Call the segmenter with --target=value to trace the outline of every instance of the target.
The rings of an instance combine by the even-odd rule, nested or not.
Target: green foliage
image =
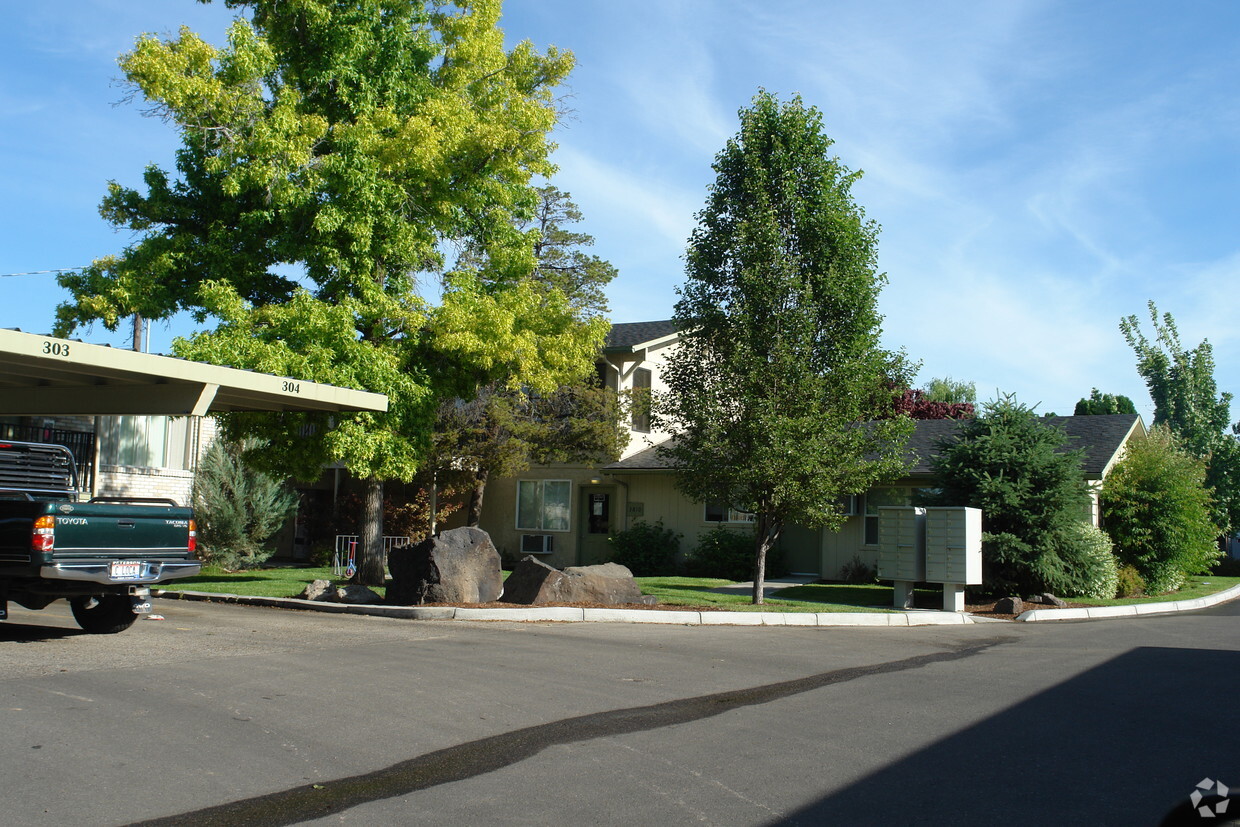
[[[1116,598],[1129,598],[1142,596],[1145,594],[1146,584],[1139,571],[1133,565],[1123,565],[1118,568]]]
[[[903,357],[881,349],[877,296],[886,278],[876,271],[877,227],[852,200],[851,187],[858,177],[828,153],[832,142],[822,131],[820,112],[797,99],[784,103],[761,91],[741,114],[741,130],[715,158],[715,179],[686,253],[686,277],[673,319],[685,334],[662,374],[669,391],[655,402],[656,419],[673,437],[660,448],[678,471],[678,487],[696,501],[725,503],[757,515],[755,599],[760,602],[765,557],[787,522],[837,527],[843,522],[835,503],[903,470],[901,448],[913,424],[904,416],[861,427],[891,408],[891,384],[906,386],[911,372]]]
[[[684,567],[689,576],[722,578],[735,581],[748,581],[754,578],[754,531],[748,528],[741,529],[720,525],[700,536],[697,545],[686,555]],[[783,573],[782,553],[776,548],[769,551],[766,563],[767,572],[773,577]]]
[[[864,585],[877,583],[877,569],[868,565],[857,556],[853,556],[852,560],[842,566],[841,571],[843,582],[852,585]]]
[[[1090,523],[1078,522],[1068,526],[1058,538],[1057,554],[1043,556],[1036,561],[1044,583],[1049,591],[1061,597],[1085,597],[1097,599],[1113,599],[1116,595],[1118,576],[1118,565],[1110,539],[1105,532]]]
[[[955,404],[977,404],[975,383],[962,380],[954,380],[949,376],[942,378],[931,378],[927,383],[924,390],[925,397],[928,401]]]
[[[1066,435],[1037,416],[1031,409],[1006,396],[984,406],[981,416],[965,422],[952,438],[941,444],[932,466],[941,488],[925,502],[932,505],[969,506],[983,509],[983,577],[988,590],[1019,593],[1054,591],[1047,579],[1058,581],[1069,564],[1061,555],[1075,524],[1086,518],[1089,499],[1079,451],[1065,451]]]
[[[625,566],[636,576],[659,576],[672,575],[676,573],[681,534],[666,528],[660,520],[652,524],[640,520],[628,529],[616,533],[608,538],[613,550],[611,561]]]
[[[459,396],[441,403],[435,427],[435,465],[447,474],[463,478],[472,492],[466,523],[477,526],[488,479],[514,475],[534,463],[565,462],[607,462],[617,458],[627,434],[620,425],[621,405],[616,395],[600,386],[594,373],[567,376],[557,389],[534,392],[529,381],[518,387],[511,384],[513,376],[528,377],[528,370],[482,384],[461,383]],[[521,225],[523,233],[533,232],[536,264],[529,286],[545,292],[549,303],[564,297],[564,318],[576,320],[576,328],[589,331],[592,337],[564,342],[559,349],[570,352],[580,343],[594,348],[592,353],[578,352],[572,364],[586,364],[597,357],[607,331],[604,288],[616,275],[614,266],[581,250],[593,244],[592,236],[568,231],[563,224],[582,220],[580,212],[568,195],[549,185],[538,190],[539,204],[533,226]],[[486,272],[486,252],[477,244],[464,252],[457,269]],[[493,345],[494,339],[483,339],[481,346]]]
[[[1240,523],[1240,444],[1229,426],[1231,393],[1219,393],[1216,388],[1212,347],[1206,340],[1190,351],[1182,345],[1172,314],[1164,313],[1160,320],[1155,303],[1150,301],[1148,307],[1155,335],[1154,343],[1146,340],[1135,315],[1124,318],[1120,326],[1125,339],[1137,356],[1137,370],[1146,383],[1155,406],[1154,425],[1166,425],[1179,441],[1181,448],[1206,463],[1206,484],[1213,492],[1212,518],[1219,536],[1230,534]]]
[[[74,297],[58,309],[58,334],[98,320],[111,329],[131,313],[158,320],[185,309],[217,327],[173,344],[178,356],[386,393],[389,411],[314,417],[285,414],[228,417],[224,425],[229,435],[255,434],[263,441],[254,458],[264,467],[305,478],[326,464],[339,464],[369,483],[360,581],[382,584],[381,480],[410,478],[425,462],[439,399],[492,381],[546,392],[588,374],[607,327],[600,319],[581,320],[562,291],[532,282],[534,235],[518,228],[532,217],[539,200],[530,179],[553,172],[547,135],[558,119],[554,89],[571,68],[572,56],[552,48],[539,55],[527,41],[505,50],[498,0],[423,3],[397,0],[227,0],[227,6],[248,12],[231,26],[225,48],[212,47],[186,28],[170,41],[144,35],[120,62],[130,93],[182,132],[175,173],[148,166],[144,192],[111,184],[100,210],[113,225],[138,235],[132,246],[60,281]],[[432,307],[418,294],[419,274],[444,272],[443,250],[471,244],[485,253],[482,269],[448,277],[440,306]]]
[[[1089,398],[1079,400],[1074,409],[1074,415],[1078,416],[1087,415],[1131,414],[1137,413],[1134,403],[1127,396],[1100,393],[1099,389],[1093,388]]]
[[[1188,575],[1207,572],[1221,554],[1216,543],[1216,529],[1210,517],[1210,494],[1205,485],[1206,474],[1204,464],[1181,448],[1178,439],[1165,427],[1154,427],[1146,439],[1133,442],[1107,479],[1101,493],[1104,524],[1114,543],[1121,563],[1134,566],[1144,579],[1148,593],[1170,592],[1180,587]]]
[[[218,437],[204,453],[194,479],[193,500],[198,529],[199,553],[206,563],[232,570],[253,568],[265,562],[274,551],[264,544],[280,529],[297,507],[297,496],[285,488],[281,481],[251,468],[244,460],[245,452],[255,446],[253,441],[239,443]]]

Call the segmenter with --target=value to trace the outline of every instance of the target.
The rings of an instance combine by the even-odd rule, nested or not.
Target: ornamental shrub
[[[1164,427],[1157,426],[1142,440],[1134,441],[1105,482],[1100,497],[1105,528],[1115,545],[1120,562],[1134,567],[1144,580],[1147,594],[1157,594],[1177,590],[1191,574],[1207,573],[1221,554],[1216,542],[1218,531],[1211,518],[1211,495],[1205,485],[1206,469],[1204,462],[1182,450],[1176,437]]]
[[[617,533],[608,538],[612,548],[612,561],[628,568],[634,576],[654,576],[675,574],[677,566],[676,558],[680,548],[680,540],[682,535],[664,527],[660,520],[652,524],[640,521],[628,529]]]
[[[297,506],[297,495],[286,489],[280,480],[253,469],[244,461],[244,453],[251,445],[248,441],[239,443],[220,436],[204,452],[194,479],[193,500],[198,532],[199,553],[205,563],[231,570],[254,568],[265,562],[275,551],[265,544],[285,523]]]
[[[1056,550],[1056,555],[1044,557],[1041,561],[1044,565],[1054,560],[1055,570],[1042,572],[1047,586],[1056,595],[1108,599],[1116,597],[1118,581],[1118,563],[1112,549],[1112,542],[1105,532],[1089,523],[1080,522],[1071,525],[1062,532]]]
[[[696,547],[688,553],[685,562],[685,571],[689,576],[717,578],[738,581],[748,581],[754,579],[755,535],[753,528],[735,528],[719,525],[699,537]],[[768,551],[764,576],[775,577],[786,573],[781,550],[777,546]]]
[[[1129,598],[1143,596],[1145,592],[1145,582],[1136,568],[1130,565],[1121,565],[1118,570],[1117,587],[1116,594],[1117,598]]]

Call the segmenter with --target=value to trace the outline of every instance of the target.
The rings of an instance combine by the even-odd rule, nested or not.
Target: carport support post
[[[913,608],[914,602],[914,581],[909,581],[897,580],[893,581],[894,589],[894,597],[893,604],[895,608],[904,609],[909,609]]]

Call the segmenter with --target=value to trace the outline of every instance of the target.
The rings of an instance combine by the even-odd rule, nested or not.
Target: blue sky
[[[1240,391],[1240,294],[1235,289],[1240,263],[1240,3],[1204,0],[1176,7],[1164,2],[875,2],[871,0],[627,0],[507,0],[502,25],[509,38],[574,50],[578,65],[565,90],[571,114],[556,134],[557,184],[581,206],[597,253],[620,268],[609,294],[615,322],[668,318],[683,274],[682,252],[713,175],[709,164],[738,126],[736,114],[760,87],[818,106],[841,161],[866,173],[853,194],[881,226],[879,263],[890,279],[881,299],[886,343],[923,361],[921,379],[946,375],[975,382],[983,400],[1003,390],[1044,411],[1068,412],[1093,386],[1132,397],[1148,421],[1153,409],[1117,326],[1122,315],[1145,315],[1148,299],[1174,314],[1186,344],[1213,343],[1220,390]],[[189,0],[44,0],[8,8],[0,43],[0,163],[0,274],[82,265],[129,242],[99,218],[96,208],[110,178],[135,187],[147,162],[171,167],[177,133],[122,99],[115,59],[140,32],[171,33],[184,23],[217,44],[232,15],[219,3],[204,6]],[[0,326],[45,333],[63,293],[50,275],[0,276]],[[179,322],[154,327],[152,351],[192,328]],[[80,334],[86,341],[125,343],[97,326]]]

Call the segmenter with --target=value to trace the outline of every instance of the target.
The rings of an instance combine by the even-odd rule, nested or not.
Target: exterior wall
[[[190,505],[192,498],[193,479],[199,460],[214,439],[218,429],[216,420],[209,417],[200,417],[191,422],[192,458],[190,469],[109,465],[100,464],[96,470],[93,496],[151,497],[172,499],[180,505]]]
[[[547,534],[553,537],[553,553],[534,555],[543,562],[558,568],[579,565],[579,547],[583,518],[581,504],[583,492],[607,488],[597,470],[577,465],[554,465],[550,466],[536,466],[513,477],[492,479],[487,486],[480,522],[505,560],[514,561],[526,556],[521,553],[521,536],[525,534]],[[569,528],[565,531],[537,531],[517,529],[517,483],[521,480],[567,480],[571,483]],[[612,515],[623,515],[622,492],[615,492],[620,495]],[[592,484],[593,479],[599,479],[601,484]]]
[[[606,358],[609,367],[607,384],[619,392],[631,391],[633,387],[633,376],[637,369],[643,368],[651,371],[651,392],[656,395],[667,390],[662,374],[663,367],[667,358],[678,345],[673,342],[654,348],[646,349],[633,354],[608,354]],[[652,445],[658,444],[667,439],[668,433],[657,430],[647,433],[631,431],[628,446],[622,451],[621,459],[626,458]]]
[[[120,466],[100,466],[96,478],[96,496],[150,497],[171,499],[181,506],[190,504],[194,472],[162,468],[151,468]]]

